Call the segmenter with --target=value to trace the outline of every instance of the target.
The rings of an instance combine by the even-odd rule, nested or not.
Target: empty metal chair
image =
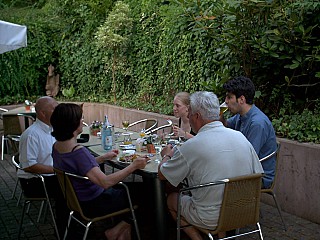
[[[131,212],[132,217],[136,231],[137,239],[140,240],[140,236],[137,222],[134,211],[134,208],[132,204],[130,194],[127,186],[123,182],[117,183],[124,187],[126,191],[128,198],[129,204],[129,208],[126,208],[119,211],[102,216],[93,218],[90,218],[84,215],[71,181],[70,178],[78,178],[83,179],[89,181],[88,177],[85,177],[66,172],[60,170],[55,168],[54,171],[56,172],[62,191],[67,202],[67,205],[70,210],[70,214],[68,222],[64,236],[64,239],[66,239],[70,225],[71,219],[73,219],[78,222],[81,226],[85,227],[85,232],[83,238],[85,240],[87,236],[90,227],[92,223],[109,218],[110,218],[126,213]],[[84,220],[87,223],[83,223]],[[73,214],[78,213],[79,215]]]
[[[9,149],[11,150],[12,154],[12,156],[17,156],[19,153],[19,148],[20,136],[12,135],[8,135],[7,137]],[[19,184],[19,180],[17,177],[14,189],[12,195],[11,199],[13,199],[15,196],[16,191]],[[22,194],[22,190],[21,193],[19,195],[17,203],[17,207],[19,205]],[[15,170],[19,169],[17,168],[14,163],[14,167],[17,169]]]
[[[155,128],[155,126],[156,128],[158,123],[157,119],[153,118],[147,118],[149,119],[145,119],[139,120],[135,122],[129,124],[128,128],[129,128],[136,125],[141,123],[145,123],[145,126],[142,128],[144,128],[146,132],[151,130]]]
[[[24,130],[30,125],[34,123],[35,119],[35,118],[29,115],[21,114],[20,113],[15,115],[10,115],[3,117],[3,126],[4,130],[3,135],[1,141],[2,143],[1,156],[2,161],[4,158],[5,149],[7,149],[8,148],[7,143],[7,135],[21,135]],[[24,125],[21,123],[24,122]]]
[[[3,115],[1,115],[5,112],[8,112],[8,109],[2,108],[0,108],[0,120],[3,120]]]
[[[156,128],[150,129],[152,130],[145,131],[146,134],[151,134],[158,131],[159,130],[170,127],[172,127],[173,122],[169,119],[167,119],[167,121],[168,123],[164,125],[160,126]]]
[[[180,224],[181,214],[181,198],[182,194],[193,190],[194,189],[213,187],[223,184],[225,185],[218,223],[217,227],[213,230],[206,229],[195,226],[200,231],[208,235],[211,240],[214,240],[213,236],[219,233],[242,228],[246,227],[248,225],[255,225],[256,229],[240,233],[242,234],[237,233],[231,237],[220,239],[233,239],[238,237],[255,233],[259,233],[260,239],[263,239],[261,228],[259,222],[259,212],[262,176],[262,174],[252,174],[213,182],[184,188],[179,191],[177,218],[177,239],[180,240],[180,229],[183,228]]]
[[[281,147],[280,143],[277,143],[277,149],[273,152],[260,160],[260,162],[267,160],[276,155],[276,164],[274,180],[273,181],[270,188],[265,188],[261,189],[261,193],[265,193],[270,195],[272,196],[276,206],[279,214],[285,231],[287,231],[287,228],[282,215],[280,206],[276,198],[276,195],[274,191],[275,184],[277,173],[278,164],[279,158],[280,147]]]

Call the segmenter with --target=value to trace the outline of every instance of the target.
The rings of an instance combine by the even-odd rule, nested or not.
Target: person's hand
[[[219,120],[224,124],[222,125],[227,126],[227,122],[225,118],[224,119],[224,114],[220,114],[220,119]]]
[[[173,128],[173,132],[175,136],[180,137],[186,137],[186,132],[182,129],[177,126],[174,126]]]
[[[107,160],[110,160],[115,157],[119,154],[119,150],[115,149],[112,149],[112,150],[103,155],[103,158]]]
[[[177,126],[175,124],[172,128],[172,130],[175,136],[179,136],[179,131],[183,131]]]
[[[131,165],[132,166],[136,169],[141,169],[145,168],[145,167],[150,159],[147,155],[139,157],[135,159],[134,159]]]
[[[172,157],[173,155],[173,146],[170,144],[167,145],[167,146],[162,149],[161,154],[162,157],[165,155]]]

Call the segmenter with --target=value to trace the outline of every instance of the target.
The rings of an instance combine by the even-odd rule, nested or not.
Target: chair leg
[[[44,201],[42,201],[41,204],[38,216],[37,221],[39,224],[41,216],[44,204]]]
[[[22,194],[22,189],[21,191],[18,198],[17,202],[17,206],[19,206],[21,198],[23,193]]]
[[[214,240],[213,236],[209,233],[208,236],[210,240]]]
[[[15,196],[15,195],[17,188],[19,180],[18,178],[17,178],[13,192],[11,198],[12,200]]]
[[[83,238],[83,240],[86,240],[87,235],[89,230],[89,228],[92,223],[93,222],[89,222],[86,226],[86,228]]]
[[[279,214],[284,227],[285,231],[287,231],[287,228],[282,215],[280,206],[277,201],[276,198],[276,196],[274,192],[271,193],[271,194],[273,198],[277,208]]]
[[[71,211],[69,215],[68,221],[65,232],[63,239],[64,240],[66,240],[67,236],[71,221],[73,213],[73,211]]]
[[[49,199],[47,197],[47,204],[52,217],[52,219],[54,226],[57,236],[57,239],[60,240],[60,236],[59,233],[55,219],[55,218],[52,208],[51,204]]]
[[[1,154],[1,160],[4,160],[4,147],[5,149],[4,142],[5,139],[4,134],[1,138],[1,147],[2,145]]]
[[[28,204],[28,207],[30,203],[29,201],[25,201],[24,204],[21,216],[19,227],[18,236],[18,238],[19,240],[21,235],[23,222],[25,211],[26,213],[26,208]]]
[[[263,240],[263,237],[260,224],[261,223],[257,222],[257,225],[259,232],[260,239]]]

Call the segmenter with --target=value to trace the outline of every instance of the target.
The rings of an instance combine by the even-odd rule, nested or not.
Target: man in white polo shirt
[[[18,170],[17,174],[25,194],[30,197],[39,197],[44,196],[44,193],[41,180],[33,175],[32,173],[42,174],[45,180],[46,187],[49,196],[55,198],[55,204],[57,224],[59,232],[63,233],[65,226],[68,212],[62,192],[56,176],[54,175],[53,166],[53,160],[51,155],[52,151],[52,147],[56,140],[51,134],[52,128],[50,123],[50,119],[53,111],[58,104],[53,98],[46,96],[38,99],[35,106],[36,114],[36,121],[21,134],[19,148],[19,153],[20,167],[25,171]]]

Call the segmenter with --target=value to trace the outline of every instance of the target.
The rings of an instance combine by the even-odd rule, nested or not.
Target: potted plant
[[[100,132],[102,126],[102,122],[101,122],[97,120],[96,120],[92,122],[90,126],[90,134],[96,136],[97,136],[97,133]]]

